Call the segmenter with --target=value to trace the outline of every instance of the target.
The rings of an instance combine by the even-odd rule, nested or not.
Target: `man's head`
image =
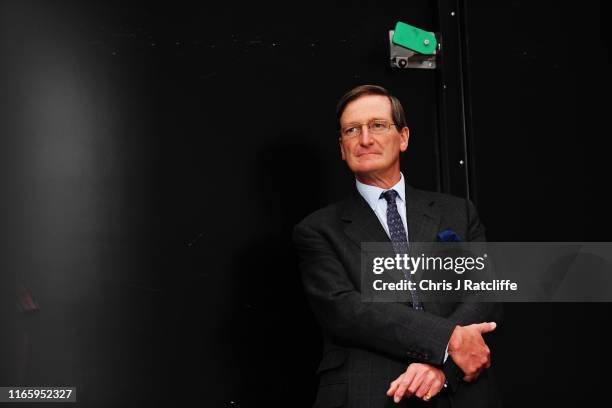
[[[356,176],[362,180],[383,179],[388,181],[399,178],[399,154],[407,149],[409,134],[403,109],[399,100],[382,87],[373,85],[362,85],[351,90],[340,99],[337,108],[337,116],[340,132],[340,145],[342,157]]]

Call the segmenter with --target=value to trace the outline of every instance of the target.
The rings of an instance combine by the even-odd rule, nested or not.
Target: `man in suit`
[[[324,335],[324,354],[317,371],[320,377],[315,407],[367,407],[414,406],[428,402],[430,406],[487,407],[500,405],[490,366],[490,351],[482,335],[494,330],[500,315],[499,306],[492,303],[421,302],[413,297],[411,302],[378,303],[362,301],[360,290],[361,285],[360,246],[362,242],[390,242],[401,246],[413,242],[436,242],[438,232],[449,229],[466,241],[485,241],[484,229],[471,201],[444,194],[422,191],[407,185],[400,170],[400,153],[407,149],[409,134],[401,103],[384,88],[372,84],[352,89],[340,99],[337,110],[341,156],[356,177],[356,190],[347,199],[314,212],[294,227],[294,238],[303,284],[311,307]]]

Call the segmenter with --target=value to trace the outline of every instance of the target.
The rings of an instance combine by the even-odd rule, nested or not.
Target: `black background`
[[[436,1],[266,5],[156,5],[120,2],[2,2],[0,44],[2,67],[1,125],[2,237],[2,336],[0,385],[77,385],[79,401],[85,406],[116,404],[163,405],[166,400],[194,401],[206,406],[309,406],[313,400],[320,347],[319,331],[304,303],[289,236],[293,225],[310,212],[344,196],[354,184],[338,153],[334,112],[336,100],[353,85],[378,82],[399,96],[406,108],[412,138],[401,167],[411,185],[432,190],[441,188],[437,144],[436,71],[393,70],[387,66],[387,31],[399,20],[436,31]],[[493,5],[473,1],[460,10],[467,24],[470,114],[473,137],[472,194],[492,241],[609,241],[607,131],[610,60],[606,9],[599,2],[552,2],[498,1]],[[505,319],[494,339],[493,357],[506,406],[573,404],[600,398],[608,379],[610,335],[606,332],[610,304],[507,304]],[[26,289],[40,306],[37,312],[21,312],[14,299]]]

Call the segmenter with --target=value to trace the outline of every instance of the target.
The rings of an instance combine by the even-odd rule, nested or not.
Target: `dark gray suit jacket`
[[[425,312],[415,311],[407,303],[386,303],[362,302],[360,291],[361,284],[360,247],[361,242],[388,242],[389,238],[373,211],[356,190],[347,199],[319,210],[308,216],[295,227],[293,239],[298,253],[302,281],[311,307],[324,335],[324,355],[317,371],[321,379],[314,407],[355,407],[372,408],[397,406],[386,394],[389,384],[413,362],[422,362],[442,367],[450,386],[429,402],[426,406],[481,407],[500,406],[491,368],[484,371],[476,381],[468,383],[462,381],[463,374],[450,357],[443,363],[446,346],[455,326],[488,321],[500,322],[501,306],[490,303],[425,303]],[[422,191],[406,185],[407,218],[409,242],[432,242],[437,240],[437,233],[445,229],[452,229],[465,241],[485,241],[485,234],[473,204],[468,200],[444,194]],[[417,406],[425,403],[413,397],[402,401],[403,406]]]

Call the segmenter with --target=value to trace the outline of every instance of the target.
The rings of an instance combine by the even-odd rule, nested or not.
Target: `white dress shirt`
[[[405,185],[403,173],[400,173],[400,180],[393,186],[389,189],[383,189],[379,187],[365,184],[356,179],[356,186],[359,193],[366,201],[375,213],[387,234],[390,237],[387,219],[387,201],[383,198],[380,197],[383,192],[390,190],[395,190],[398,194],[396,198],[396,205],[407,235],[408,235],[408,229],[406,215],[406,208]]]

